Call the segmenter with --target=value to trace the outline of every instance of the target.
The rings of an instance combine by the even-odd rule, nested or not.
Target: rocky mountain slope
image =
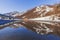
[[[44,5],[38,6],[34,8],[29,10],[24,14],[19,17],[23,18],[33,18],[46,16],[58,14],[60,13],[60,4],[55,4],[57,5]]]

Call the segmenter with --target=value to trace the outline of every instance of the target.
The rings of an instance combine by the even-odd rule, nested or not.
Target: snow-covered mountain
[[[14,12],[5,13],[5,15],[12,16],[13,17],[17,16],[21,16],[24,12],[12,11]]]
[[[46,16],[57,14],[59,14],[60,12],[60,5],[58,4],[54,5],[44,5],[38,6],[32,9],[27,11],[24,15],[21,15],[22,18],[25,18],[23,17],[28,18],[33,18]]]

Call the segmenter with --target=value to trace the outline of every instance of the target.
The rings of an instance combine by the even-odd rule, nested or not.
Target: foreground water
[[[0,40],[60,40],[60,37],[50,34],[51,35],[43,35],[43,36],[39,34],[37,34],[27,29],[22,27],[20,28],[15,28],[5,27],[7,28],[0,29]]]
[[[37,34],[23,27],[17,28],[6,27],[2,29],[0,29],[0,40],[60,40],[60,37],[58,36],[56,36],[52,34],[47,35],[43,35]],[[5,20],[0,20],[0,23],[1,25],[7,23],[11,21],[5,21],[7,20],[3,21]]]

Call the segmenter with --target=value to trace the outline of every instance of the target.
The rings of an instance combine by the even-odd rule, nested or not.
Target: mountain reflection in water
[[[17,28],[6,27],[1,29],[0,30],[0,40],[60,40],[60,37],[50,34],[48,35],[41,35],[33,32],[23,27]],[[6,22],[7,21],[3,21],[3,23],[0,19],[0,24],[5,24]],[[9,20],[8,22],[10,22]]]
[[[20,28],[13,28],[7,27],[0,30],[0,40],[60,40],[60,37],[58,37],[54,35],[50,34],[51,35],[43,35],[43,36],[39,34],[33,33],[35,32],[30,31],[27,29],[22,27]]]

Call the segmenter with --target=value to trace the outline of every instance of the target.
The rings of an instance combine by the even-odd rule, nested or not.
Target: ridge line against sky
[[[0,13],[6,13],[16,11],[23,12],[21,11],[26,11],[37,6],[44,4],[50,4],[48,5],[53,4],[60,3],[60,0],[0,0]]]

